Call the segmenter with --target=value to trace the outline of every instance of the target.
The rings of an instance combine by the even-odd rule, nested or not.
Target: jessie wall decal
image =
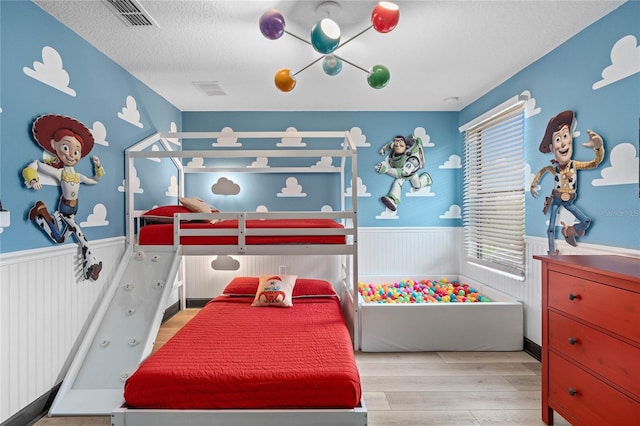
[[[538,195],[537,185],[544,174],[548,173],[554,176],[554,185],[551,195],[545,198],[543,213],[550,214],[547,231],[549,255],[556,255],[560,252],[555,248],[555,228],[556,218],[561,206],[575,216],[578,222],[570,226],[563,222],[562,234],[567,242],[573,246],[577,246],[576,237],[582,237],[591,223],[591,218],[584,214],[575,204],[577,193],[577,171],[595,168],[603,161],[605,152],[602,137],[591,130],[587,130],[590,139],[582,146],[594,148],[594,159],[590,161],[578,161],[572,160],[573,150],[573,138],[572,131],[574,119],[574,112],[568,109],[551,118],[539,147],[539,151],[543,153],[553,153],[552,165],[542,168],[536,175],[531,183],[530,192],[534,198]]]
[[[41,175],[54,181],[62,189],[57,210],[52,213],[42,201],[37,201],[29,213],[29,217],[52,241],[63,244],[72,233],[81,248],[83,271],[85,279],[97,280],[102,267],[102,261],[98,262],[93,256],[83,232],[75,221],[75,216],[78,210],[79,192],[80,183],[94,185],[104,176],[104,169],[97,156],[92,157],[95,176],[88,177],[76,172],[73,168],[81,159],[89,154],[94,145],[94,137],[85,125],[73,118],[59,115],[47,114],[37,118],[33,124],[32,131],[36,143],[49,153],[55,156],[51,161],[44,162],[36,160],[23,169],[22,173],[26,186],[35,190],[42,189]]]

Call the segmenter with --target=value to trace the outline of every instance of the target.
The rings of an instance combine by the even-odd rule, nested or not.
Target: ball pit
[[[393,304],[412,303],[477,303],[492,302],[489,298],[481,294],[474,288],[466,284],[461,284],[456,281],[450,281],[444,278],[436,281],[426,279],[416,280],[409,279],[392,283],[374,284],[367,284],[363,282],[358,283],[359,292],[365,303]]]

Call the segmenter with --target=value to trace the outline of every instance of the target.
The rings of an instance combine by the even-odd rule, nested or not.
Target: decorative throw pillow
[[[160,206],[152,209],[144,213],[141,217],[148,223],[173,223],[173,216],[177,213],[187,213],[192,212],[184,206],[178,205],[168,205],[166,206]]]
[[[318,297],[337,297],[336,291],[330,283],[324,280],[313,279],[297,278],[293,293],[293,299],[299,298]]]
[[[199,198],[195,197],[179,197],[180,203],[190,211],[196,213],[217,213],[220,211],[213,207],[209,206],[206,202]],[[213,224],[218,222],[220,220],[214,219],[209,221]]]
[[[261,275],[259,279],[259,283],[252,306],[265,307],[269,306],[280,307],[289,307],[293,306],[292,299],[292,294],[296,281],[297,276],[293,275]]]

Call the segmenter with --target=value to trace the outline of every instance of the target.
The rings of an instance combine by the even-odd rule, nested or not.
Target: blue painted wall
[[[599,169],[579,172],[579,206],[595,220],[582,242],[629,248],[640,248],[640,211],[637,170],[633,182],[613,184],[605,170],[628,172],[638,165],[638,125],[640,114],[640,74],[637,70],[628,76],[593,90],[612,60],[612,51],[620,40],[632,38],[637,53],[639,35],[640,3],[628,2],[459,112],[181,112],[31,2],[1,1],[0,6],[0,84],[0,198],[5,208],[11,211],[11,225],[0,233],[1,253],[53,245],[27,218],[29,209],[39,198],[52,207],[57,203],[60,188],[46,187],[39,192],[25,188],[20,171],[31,161],[42,158],[42,151],[32,138],[30,126],[40,114],[55,113],[75,117],[99,134],[102,125],[108,145],[97,143],[92,153],[99,156],[106,169],[106,177],[96,186],[82,186],[78,217],[89,240],[124,235],[124,195],[120,187],[124,178],[123,150],[154,132],[181,129],[188,131],[219,131],[228,126],[236,131],[285,130],[291,126],[301,131],[324,130],[350,130],[359,142],[359,175],[366,190],[358,201],[361,227],[384,227],[461,226],[462,171],[459,167],[463,146],[457,127],[516,94],[529,91],[533,100],[528,106],[526,157],[532,174],[548,163],[551,157],[536,151],[548,119],[564,109],[575,109],[578,121],[574,159],[591,160],[592,151],[579,145],[587,141],[586,129],[593,129],[604,137],[607,154]],[[200,196],[223,210],[253,210],[262,205],[271,210],[338,208],[336,193],[328,191],[318,177],[298,177],[306,197],[277,197],[277,193],[286,185],[282,176],[272,175],[255,180],[246,176],[237,178],[242,189],[238,196],[216,196],[209,191],[216,177],[194,176],[187,182],[187,195]],[[377,151],[396,134],[408,135],[416,132],[425,142],[426,168],[434,182],[425,197],[409,197],[407,182],[396,217],[387,215],[378,198],[387,193],[393,178],[376,173],[373,166],[384,158]],[[170,192],[171,176],[167,162],[139,161],[136,165],[142,193],[135,195],[141,208],[176,202]],[[527,235],[545,236],[546,223],[541,211],[543,195],[550,191],[549,175],[545,177],[538,200],[527,195]],[[65,87],[55,88],[33,77],[38,62],[50,65],[52,52],[58,55],[69,80]],[[91,161],[84,158],[75,170],[92,176]],[[96,207],[102,204],[107,216],[96,219]]]
[[[156,131],[168,131],[173,126],[181,128],[181,115],[180,111],[36,5],[26,1],[1,1],[0,6],[0,81],[2,89],[0,96],[0,198],[4,208],[10,211],[11,226],[0,229],[1,253],[54,245],[28,218],[28,212],[36,200],[43,200],[52,212],[56,207],[60,192],[60,187],[46,186],[40,191],[26,188],[21,173],[22,169],[31,162],[43,158],[43,151],[32,138],[31,128],[33,122],[39,115],[51,113],[70,116],[84,123],[93,132],[96,142],[90,155],[99,156],[107,175],[96,185],[81,185],[77,218],[89,241],[124,235],[124,194],[121,187],[124,179],[124,149]],[[84,157],[74,169],[88,176],[94,176],[91,159]],[[76,244],[71,238],[66,244]]]
[[[603,136],[606,156],[597,169],[578,171],[578,197],[576,203],[581,210],[593,219],[593,223],[581,241],[618,247],[640,249],[640,210],[638,157],[639,153],[640,89],[640,2],[632,1],[624,4],[476,101],[460,112],[460,123],[465,123],[514,95],[529,92],[532,99],[527,105],[526,136],[526,161],[529,167],[527,179],[528,184],[537,171],[549,164],[554,155],[540,153],[538,149],[547,124],[552,117],[564,110],[574,110],[577,122],[574,135],[573,160],[589,161],[594,158],[593,149],[581,146],[588,140],[587,129],[593,130]],[[547,218],[542,212],[544,197],[550,193],[553,186],[552,177],[547,174],[542,178],[540,192],[537,198],[526,195],[526,235],[546,237]],[[573,218],[562,216],[565,221]]]
[[[359,225],[368,227],[397,226],[421,227],[428,226],[460,226],[460,216],[448,216],[452,206],[460,206],[460,184],[461,170],[458,166],[462,157],[462,146],[456,140],[458,112],[206,112],[184,112],[183,117],[183,131],[220,131],[227,127],[237,131],[283,131],[292,127],[299,131],[350,131],[358,145],[358,175],[364,186],[359,188],[360,196],[358,200]],[[289,175],[264,174],[255,176],[237,175],[229,178],[242,180],[241,191],[237,196],[214,196],[209,189],[220,175],[206,176],[198,174],[189,176],[186,181],[186,195],[199,196],[222,210],[255,210],[260,204],[271,210],[319,210],[326,204],[334,210],[339,210],[339,201],[333,185],[327,193],[327,181],[316,175],[294,175],[306,196],[286,198],[277,196]],[[385,158],[378,151],[396,135],[408,136],[413,134],[420,135],[424,145],[425,163],[423,170],[432,175],[433,185],[418,196],[410,191],[410,182],[405,182],[401,201],[395,214],[390,214],[379,200],[389,189],[393,181],[390,176],[376,173],[374,166]],[[268,149],[277,149],[276,140]],[[241,148],[252,149],[251,144]],[[313,149],[322,149],[318,147],[307,146]]]

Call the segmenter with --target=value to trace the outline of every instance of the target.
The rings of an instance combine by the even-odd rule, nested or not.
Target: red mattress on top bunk
[[[350,335],[344,321],[337,296],[327,296],[326,291],[314,292],[312,285],[316,280],[305,280],[298,291],[294,290],[293,306],[288,308],[272,307],[252,307],[253,297],[219,296],[209,303],[169,341],[144,361],[125,383],[124,396],[126,405],[135,408],[182,409],[260,409],[353,408],[358,406],[361,398],[361,387]],[[235,294],[246,293],[246,285],[228,291]]]
[[[280,244],[344,244],[346,240],[344,235],[300,235],[252,236],[246,236],[245,243],[249,245]],[[343,228],[342,224],[330,219],[271,219],[261,220],[246,220],[246,228],[251,229],[305,228],[310,229],[334,229]],[[173,245],[173,223],[151,223],[140,228],[139,235],[139,245]],[[237,236],[181,236],[181,245],[234,245],[238,243]],[[182,229],[234,229],[238,227],[238,220],[223,220],[214,224],[207,222],[184,222],[180,225]]]

